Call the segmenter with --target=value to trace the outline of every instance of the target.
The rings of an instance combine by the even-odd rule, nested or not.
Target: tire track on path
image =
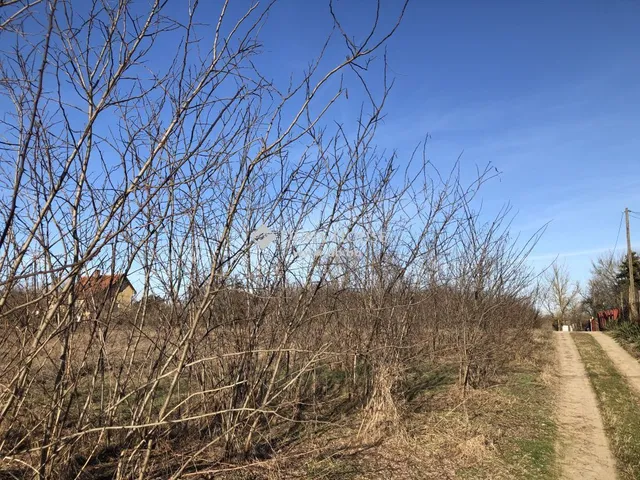
[[[558,356],[559,396],[557,409],[558,419],[558,455],[562,479],[571,480],[591,480],[616,479],[615,461],[610,449],[604,430],[602,418],[598,407],[598,403],[576,346],[570,334],[565,332],[555,332],[556,351]]]
[[[638,394],[640,394],[640,363],[612,338],[601,332],[592,332],[593,336],[611,360],[616,368],[625,378],[630,387]]]

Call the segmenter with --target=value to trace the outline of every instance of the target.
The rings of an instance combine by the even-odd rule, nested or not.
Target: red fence
[[[617,322],[620,316],[620,310],[617,308],[597,312],[597,322],[593,321],[596,319],[592,319],[592,323],[591,327],[592,331],[603,330],[607,330],[607,324],[613,322]]]

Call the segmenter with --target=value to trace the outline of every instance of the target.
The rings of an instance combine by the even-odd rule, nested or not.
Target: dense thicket
[[[284,81],[271,80],[259,70],[265,59],[258,36],[274,5],[255,5],[241,13],[224,2],[215,21],[203,26],[203,2],[47,2],[6,1],[0,9],[1,72],[0,193],[0,464],[17,475],[44,478],[89,478],[82,475],[122,478],[170,478],[270,455],[293,437],[300,423],[326,421],[339,402],[363,414],[365,428],[392,421],[401,406],[403,378],[418,359],[455,358],[462,389],[485,383],[516,352],[529,347],[528,332],[538,320],[529,289],[531,274],[523,263],[530,247],[509,236],[505,210],[491,220],[473,209],[474,199],[494,168],[478,171],[474,180],[463,181],[459,162],[437,170],[421,148],[409,159],[375,149],[375,136],[389,89],[382,47],[397,26],[404,10],[396,11],[392,24],[371,5],[371,31],[352,37],[333,6],[327,12],[334,29],[319,57]],[[137,290],[136,302],[125,308],[110,294],[89,303],[78,287],[79,279],[98,269],[105,274],[125,274]],[[336,124],[335,107],[357,101],[358,118]]]

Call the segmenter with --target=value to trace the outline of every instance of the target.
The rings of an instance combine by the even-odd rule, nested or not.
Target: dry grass
[[[535,355],[515,359],[492,386],[467,391],[466,399],[456,382],[456,371],[453,365],[442,365],[437,369],[430,368],[430,373],[414,379],[414,383],[405,386],[406,391],[411,391],[410,399],[402,404],[394,421],[378,422],[363,434],[362,422],[368,420],[368,413],[346,413],[323,426],[303,429],[297,441],[280,450],[271,459],[240,467],[236,465],[223,472],[216,468],[212,473],[234,479],[316,478],[323,479],[410,479],[439,478],[551,479],[557,476],[554,451],[556,428],[553,420],[552,387],[552,366],[547,359],[553,357],[550,335],[537,332]]]
[[[198,383],[205,374],[209,385],[215,387],[214,378],[232,384],[238,356],[222,334],[194,346],[193,356],[201,369],[190,373],[186,368],[173,395],[173,405],[190,396],[190,402],[168,420],[178,419],[180,424],[163,425],[152,452],[149,470],[156,478],[165,478],[182,465],[189,463],[182,476],[226,475],[235,478],[423,478],[424,472],[444,478],[502,471],[508,476],[513,459],[505,461],[500,442],[510,427],[500,426],[502,413],[521,407],[510,388],[523,370],[537,376],[537,364],[526,351],[500,375],[484,375],[495,380],[486,388],[467,388],[464,400],[459,385],[458,353],[450,347],[425,354],[430,360],[418,361],[413,355],[400,372],[400,362],[377,365],[373,372],[347,369],[351,356],[329,351],[308,369],[298,388],[280,397],[276,413],[259,424],[247,455],[228,455],[222,440],[205,447],[222,429],[215,418],[185,422],[184,417],[224,410],[226,404],[211,395],[206,404],[197,393],[207,389]],[[69,447],[70,458],[59,471],[67,479],[81,471],[86,478],[113,478],[120,458],[132,453],[132,442],[127,443],[124,430],[101,431],[106,423],[117,427],[130,425],[141,397],[159,373],[152,373],[150,359],[162,358],[159,348],[171,348],[180,334],[176,327],[146,327],[135,350],[126,362],[124,356],[132,326],[124,324],[113,325],[105,342],[98,342],[87,325],[80,325],[72,334],[67,376],[77,392],[68,398],[70,408],[58,434]],[[13,432],[0,431],[8,440],[29,441],[14,449],[15,443],[4,444],[22,474],[26,474],[22,464],[37,465],[42,436],[38,430],[51,409],[52,398],[47,392],[53,389],[61,344],[56,337],[41,350],[34,363],[33,382],[23,410],[11,427]],[[159,380],[141,423],[156,417],[166,397],[169,377]],[[306,345],[304,338],[292,348],[290,378],[314,353],[300,354],[314,348],[314,344]],[[130,360],[132,374],[122,376],[127,382],[126,391],[116,388],[118,372]],[[254,346],[254,361],[267,366],[266,353],[270,344]],[[358,394],[368,377],[374,376],[372,391],[366,404]],[[20,351],[18,339],[6,335],[17,347],[5,350],[5,360]],[[499,344],[517,351],[528,343],[503,342]],[[96,375],[101,347],[106,361],[103,371]],[[8,379],[20,365],[16,360],[3,373]],[[439,334],[451,344],[454,332],[443,328]],[[80,412],[86,398],[88,410],[81,422]],[[103,414],[108,407],[114,415],[107,423]],[[360,384],[351,385],[351,375],[357,373]],[[545,347],[541,339],[533,350]],[[491,359],[496,366],[502,357]]]
[[[549,365],[544,362],[550,355],[550,338],[536,331],[534,355],[523,354],[510,363],[494,383],[486,387],[467,390],[465,397],[457,382],[457,366],[450,358],[415,366],[399,386],[392,372],[386,372],[386,381],[379,382],[383,390],[372,396],[372,402],[363,409],[356,408],[347,395],[338,392],[295,425],[272,429],[269,438],[263,439],[264,455],[258,453],[253,461],[232,459],[194,466],[184,478],[207,478],[211,476],[235,479],[315,478],[333,479],[506,478],[553,478],[553,451],[555,427],[551,418]],[[103,459],[85,470],[95,478],[111,478],[113,471],[110,467],[117,458],[117,452],[105,452],[95,457]],[[179,444],[169,441],[165,446],[168,460],[198,449],[199,445],[192,439]],[[327,370],[320,380],[328,386],[331,382],[330,375],[340,375],[337,371]],[[160,478],[171,462],[153,469]],[[222,452],[210,450],[211,459],[220,458]]]

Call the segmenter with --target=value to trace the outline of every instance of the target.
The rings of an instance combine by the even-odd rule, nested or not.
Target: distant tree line
[[[619,308],[626,313],[629,307],[629,286],[630,280],[628,259],[626,254],[622,257],[616,257],[610,253],[600,257],[592,263],[591,274],[587,286],[585,305],[593,316],[599,311],[615,308]],[[632,258],[634,273],[634,282],[636,289],[640,286],[640,259],[636,253],[632,251]]]

